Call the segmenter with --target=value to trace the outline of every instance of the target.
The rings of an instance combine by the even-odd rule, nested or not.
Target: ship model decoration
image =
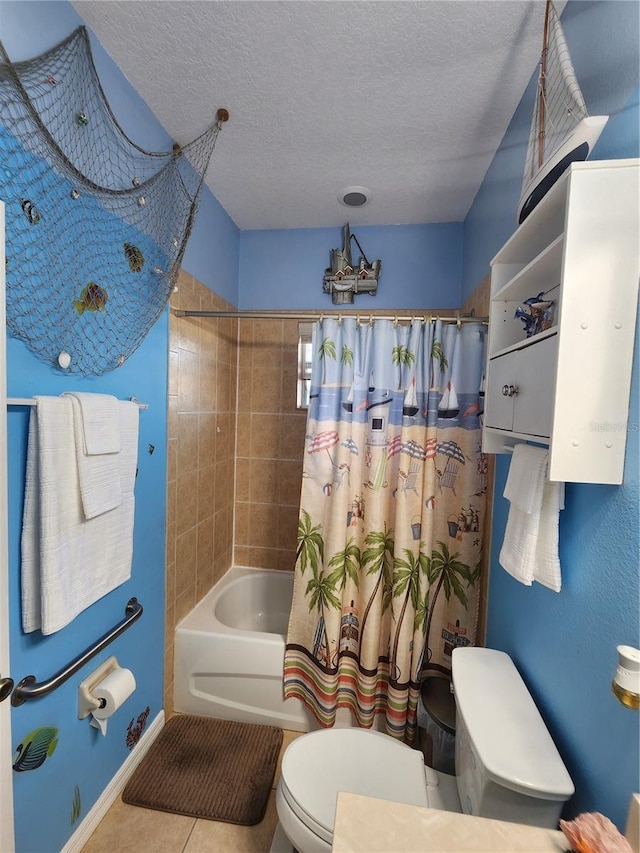
[[[331,294],[333,304],[340,305],[353,304],[355,294],[362,293],[376,294],[381,270],[381,261],[376,259],[373,263],[369,262],[358,240],[350,231],[348,222],[344,229],[344,245],[342,249],[331,249],[331,267],[326,269],[323,281],[323,292]],[[351,250],[351,243],[352,239],[356,243],[361,254],[358,264],[354,265],[352,261]]]
[[[514,315],[514,319],[520,319],[523,323],[526,336],[528,338],[547,330],[553,325],[555,312],[555,300],[546,300],[544,291],[529,298],[522,303],[524,307],[518,306]]]
[[[552,0],[546,0],[543,41],[539,69],[537,93],[534,105],[521,194],[517,210],[517,223],[521,224],[572,163],[587,160],[608,120],[606,115],[590,116],[575,73],[560,20]]]

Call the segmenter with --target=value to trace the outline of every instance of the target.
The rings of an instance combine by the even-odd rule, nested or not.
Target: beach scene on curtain
[[[332,726],[338,707],[349,707],[358,726],[371,727],[377,714],[384,714],[387,732],[410,743],[414,740],[421,679],[430,671],[450,676],[453,647],[475,643],[486,492],[486,459],[481,452],[480,434],[485,336],[480,322],[461,325],[414,320],[407,324],[387,320],[361,323],[351,317],[314,323],[311,388],[305,443],[294,591],[285,655],[284,694],[302,699],[323,726]]]

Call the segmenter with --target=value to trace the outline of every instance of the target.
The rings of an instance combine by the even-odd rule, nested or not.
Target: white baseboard
[[[61,853],[80,853],[87,841],[109,809],[118,797],[136,768],[164,727],[165,719],[164,710],[161,710],[147,729],[134,749],[126,759],[81,823],[62,849]]]

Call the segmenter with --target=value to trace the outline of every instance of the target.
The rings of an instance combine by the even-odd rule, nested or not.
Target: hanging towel
[[[525,585],[531,585],[535,580],[559,592],[561,587],[560,564],[558,554],[558,534],[559,510],[564,507],[564,484],[547,481],[548,450],[518,443],[514,449],[507,480],[503,494],[510,502],[510,506],[503,545],[499,557],[499,562],[507,572]]]
[[[87,455],[97,455],[119,453],[121,448],[119,401],[115,396],[102,394],[82,392],[68,392],[63,396],[71,396],[76,400],[79,406],[83,444],[83,452]]]
[[[544,487],[537,547],[534,568],[534,580],[557,592],[561,591],[561,570],[558,551],[559,545],[559,511],[564,509],[564,483],[546,481]]]
[[[133,543],[134,494],[138,441],[138,407],[135,403],[119,401],[121,448],[118,456],[122,500],[119,507],[88,520],[83,511],[76,456],[72,399],[66,397],[36,397],[37,405],[30,416],[25,499],[22,535],[22,620],[25,633],[40,629],[43,634],[51,634],[68,624],[84,609],[130,578]]]
[[[122,502],[119,455],[121,445],[120,410],[118,399],[109,395],[69,392],[63,395],[71,400],[73,415],[75,446],[80,489],[85,518],[90,519],[119,506]]]

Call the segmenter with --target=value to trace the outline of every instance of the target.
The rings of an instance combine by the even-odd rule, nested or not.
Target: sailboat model
[[[589,116],[575,73],[559,18],[551,0],[546,1],[543,46],[541,55],[537,95],[534,108],[526,160],[522,190],[517,212],[518,223],[522,223],[572,162],[586,160],[608,120],[609,116]]]

